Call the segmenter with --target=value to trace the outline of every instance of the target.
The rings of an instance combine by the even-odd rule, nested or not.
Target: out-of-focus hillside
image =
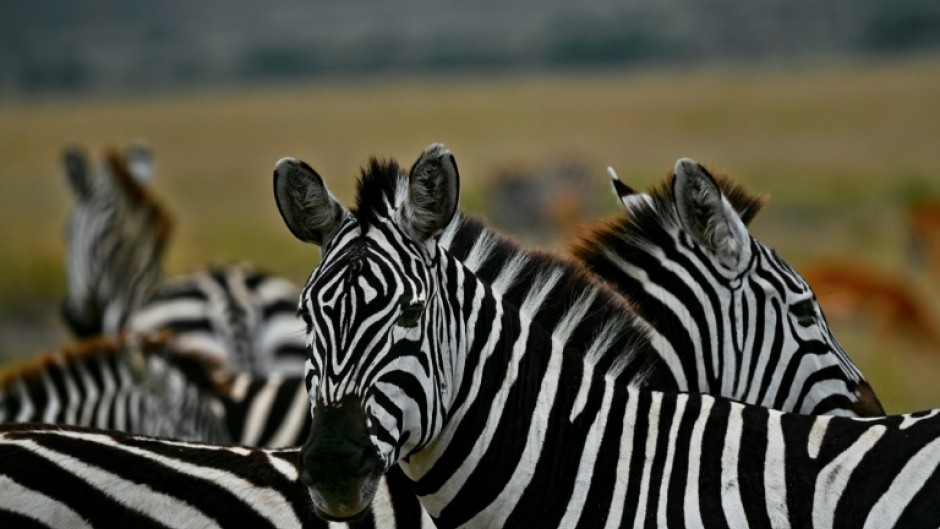
[[[196,86],[229,86],[234,83],[410,72],[512,72],[557,69],[714,63],[732,61],[759,62],[917,53],[940,48],[940,4],[934,0],[887,2],[880,0],[775,0],[770,2],[671,0],[588,0],[574,3],[558,0],[492,1],[424,0],[333,2],[318,0],[284,0],[272,3],[255,0],[168,0],[142,3],[111,0],[50,0],[34,1],[0,0],[0,94],[24,97],[53,92],[154,91]]]

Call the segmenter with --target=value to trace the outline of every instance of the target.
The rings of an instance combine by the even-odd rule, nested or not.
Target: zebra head
[[[312,415],[311,429],[300,458],[301,480],[307,485],[319,516],[328,519],[349,519],[364,510],[373,497],[379,478],[391,465],[422,448],[443,426],[442,394],[447,388],[448,359],[436,342],[448,342],[441,327],[443,308],[437,238],[456,213],[459,189],[457,168],[451,152],[436,144],[426,149],[406,175],[395,162],[371,161],[361,174],[356,208],[349,212],[334,199],[317,173],[307,164],[288,158],[279,161],[274,172],[275,198],[284,221],[296,238],[322,247],[321,260],[302,292],[299,311],[306,322],[308,357],[305,374]]]
[[[161,277],[160,263],[171,228],[171,221],[163,209],[147,192],[142,183],[149,179],[152,171],[148,149],[135,143],[124,155],[110,151],[100,172],[92,169],[84,150],[73,146],[65,149],[62,159],[67,181],[76,201],[67,221],[65,232],[66,247],[67,294],[62,306],[63,316],[74,333],[81,338],[103,333],[115,336],[123,326],[128,315]]]
[[[834,338],[812,290],[800,275],[774,252],[749,234],[747,226],[765,200],[724,177],[716,177],[692,159],[679,159],[668,182],[648,194],[637,193],[611,174],[614,191],[628,214],[591,233],[573,249],[588,266],[630,297],[638,311],[655,328],[657,347],[670,366],[680,388],[725,396],[741,401],[799,413],[883,416],[881,405],[864,377]]]

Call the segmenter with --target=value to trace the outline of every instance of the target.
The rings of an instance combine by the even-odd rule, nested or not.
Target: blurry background
[[[69,340],[56,311],[64,290],[62,231],[70,202],[57,159],[65,142],[81,142],[98,158],[106,146],[122,147],[141,137],[154,149],[157,173],[153,188],[178,220],[166,267],[170,274],[212,263],[250,260],[302,283],[318,259],[318,250],[297,243],[283,226],[271,195],[271,171],[275,160],[290,154],[314,165],[341,199],[349,200],[359,167],[370,155],[393,156],[408,166],[426,145],[439,140],[453,149],[462,173],[462,204],[529,242],[559,247],[580,221],[617,211],[607,187],[606,165],[614,166],[623,180],[640,189],[660,180],[679,156],[689,156],[727,172],[773,198],[751,230],[815,283],[839,340],[867,374],[890,412],[940,406],[940,4],[934,0],[773,0],[764,2],[671,0],[589,1],[440,1],[358,2],[213,0],[131,3],[114,0],[0,0],[0,362],[62,345]]]

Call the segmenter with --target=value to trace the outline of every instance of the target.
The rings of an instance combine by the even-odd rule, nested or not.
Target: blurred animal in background
[[[158,436],[184,440],[271,447],[298,446],[303,443],[310,418],[307,393],[302,375],[256,375],[248,372],[232,373],[218,367],[218,359],[197,351],[175,347],[168,332],[155,334],[124,333],[118,338],[102,337],[85,340],[75,345],[42,354],[32,359],[0,369],[0,423],[36,422],[123,431],[132,434]]]
[[[540,169],[504,168],[499,170],[485,193],[486,199],[485,212],[494,224],[528,242],[539,243],[548,243],[558,234],[569,230],[580,222],[596,215],[600,210],[595,175],[586,164],[575,160],[565,160]]]
[[[874,324],[876,331],[883,336],[895,335],[907,337],[915,341],[921,347],[940,351],[940,335],[937,330],[937,321],[930,306],[901,274],[855,261],[835,260],[822,260],[809,263],[804,269],[804,276],[816,292],[820,303],[833,320],[866,324]]]
[[[40,422],[125,431],[130,433],[218,443],[232,441],[224,421],[222,399],[227,391],[225,385],[213,380],[211,360],[191,351],[181,354],[170,346],[166,339],[139,335],[128,335],[118,338],[97,338],[84,341],[76,345],[47,353],[15,366],[9,366],[0,371],[0,423]]]
[[[144,145],[134,145],[123,154],[109,150],[99,170],[92,167],[84,150],[76,146],[69,146],[63,151],[62,161],[67,181],[76,201],[65,226],[66,250],[67,295],[62,305],[62,313],[71,330],[80,338],[102,334],[115,336],[126,326],[129,318],[143,303],[162,279],[162,261],[172,229],[172,218],[166,210],[149,192],[145,185],[152,177],[152,170],[148,170],[149,152]]]
[[[935,286],[940,288],[940,199],[935,198],[931,200],[923,200],[911,205],[907,210],[908,248],[908,262],[912,271],[923,275]]]
[[[142,332],[171,331],[176,347],[200,350],[224,360],[223,367],[236,371],[301,373],[305,352],[303,323],[296,315],[298,288],[285,279],[262,272],[245,263],[199,271],[164,280],[162,262],[172,228],[171,216],[147,187],[154,174],[150,150],[140,142],[121,152],[108,149],[99,168],[92,167],[84,150],[76,146],[65,148],[62,159],[69,186],[76,200],[66,226],[66,269],[68,289],[62,312],[72,331],[81,338],[96,335],[117,336],[124,328]]]
[[[849,324],[872,326],[881,339],[900,338],[911,340],[918,350],[940,352],[940,270],[940,201],[923,200],[909,206],[906,211],[907,250],[903,267],[895,270],[855,261],[827,259],[812,262],[807,265],[805,276],[816,291],[821,304],[832,319]]]

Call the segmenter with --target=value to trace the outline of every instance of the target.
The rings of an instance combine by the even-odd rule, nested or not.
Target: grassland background
[[[904,208],[913,199],[940,194],[940,58],[897,64],[818,65],[787,69],[678,71],[501,77],[400,78],[136,98],[32,101],[0,104],[0,361],[63,345],[69,339],[58,319],[57,306],[64,290],[62,229],[71,200],[59,170],[58,155],[65,142],[81,142],[98,155],[103,147],[145,137],[154,149],[158,169],[154,189],[176,215],[177,227],[166,265],[171,274],[211,263],[250,260],[302,283],[319,256],[316,249],[297,243],[283,226],[271,195],[271,170],[276,159],[289,155],[311,162],[341,199],[349,201],[358,168],[369,155],[393,156],[408,165],[429,142],[444,142],[455,152],[461,172],[465,208],[485,210],[488,186],[501,166],[536,166],[571,157],[586,161],[597,173],[597,193],[607,193],[604,168],[611,164],[625,181],[641,188],[658,181],[681,155],[724,169],[772,199],[751,230],[797,268],[819,258],[846,257],[897,274],[904,268]],[[890,412],[940,406],[940,353],[862,321],[849,324],[834,323],[836,335],[871,380]],[[927,298],[938,308],[937,286]]]

